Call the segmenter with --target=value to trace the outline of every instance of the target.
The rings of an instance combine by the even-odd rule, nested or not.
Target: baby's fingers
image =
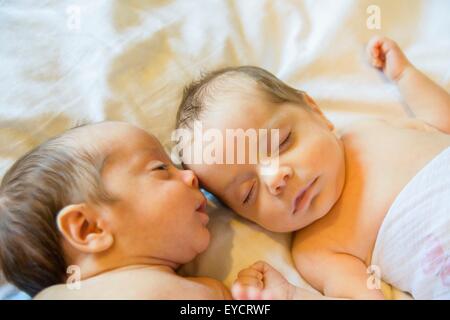
[[[372,58],[377,58],[381,55],[382,51],[381,53],[382,38],[375,36],[370,39],[366,47],[367,55]]]
[[[377,68],[382,69],[384,66],[384,61],[382,59],[374,58],[372,60],[372,65]]]
[[[263,279],[263,275],[260,271],[255,268],[251,267],[243,269],[238,273],[238,278],[244,276],[257,278],[257,279],[261,280]]]
[[[236,282],[243,286],[249,286],[257,288],[262,290],[264,287],[262,280],[252,276],[239,276]]]
[[[387,39],[381,37],[375,36],[369,42],[367,46],[367,52],[369,60],[373,67],[381,69],[383,69],[385,65],[386,61],[386,53],[383,47],[387,40]]]
[[[242,283],[235,283],[232,288],[231,291],[233,299],[238,300],[261,300],[265,298],[267,294],[260,290],[254,287],[250,286],[244,286],[240,284]]]
[[[264,288],[263,279],[264,277],[262,273],[258,270],[252,267],[250,267],[242,270],[238,273],[236,282],[238,282],[246,286],[252,286],[257,287],[257,288],[262,290]]]

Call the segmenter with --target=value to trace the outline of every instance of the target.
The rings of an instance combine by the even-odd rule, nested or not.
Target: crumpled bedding
[[[369,117],[400,117],[404,111],[396,88],[365,63],[364,45],[373,34],[384,34],[397,40],[413,63],[446,89],[450,89],[450,21],[448,17],[450,4],[447,0],[422,1],[398,0],[357,1],[231,0],[202,0],[57,1],[0,0],[0,175],[23,153],[48,138],[80,122],[109,119],[127,121],[151,131],[168,146],[182,87],[204,71],[228,65],[252,64],[265,68],[292,85],[308,92],[336,125],[341,126],[355,119]],[[212,275],[229,285],[239,269],[263,257],[277,267],[294,283],[303,283],[293,266],[289,253],[290,235],[268,233],[234,215],[227,209],[220,206],[212,210],[211,226],[213,239],[210,249],[185,268],[193,275]],[[381,29],[367,29],[367,9],[371,4],[380,7]],[[385,294],[392,298],[405,296],[387,287]]]

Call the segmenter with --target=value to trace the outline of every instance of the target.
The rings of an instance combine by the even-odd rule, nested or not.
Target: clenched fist
[[[393,81],[398,81],[406,70],[407,69],[412,66],[396,42],[386,37],[374,36],[369,42],[367,46],[367,52],[369,60],[373,67],[377,68],[383,71],[388,78]]]

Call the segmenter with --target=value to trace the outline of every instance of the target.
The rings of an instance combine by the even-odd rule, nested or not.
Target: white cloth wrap
[[[372,264],[379,268],[381,278],[399,289],[410,293],[416,299],[450,299],[450,148],[447,148],[438,155],[419,171],[416,175],[404,188],[397,197],[388,212],[379,231],[372,257]]]

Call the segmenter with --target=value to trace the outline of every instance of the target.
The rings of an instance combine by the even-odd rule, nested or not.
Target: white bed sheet
[[[387,116],[401,116],[403,112],[397,90],[364,62],[364,44],[374,34],[384,34],[397,40],[413,63],[445,88],[450,90],[450,2],[445,0],[421,1],[404,0],[320,1],[259,0],[231,1],[208,0],[108,1],[37,1],[8,0],[0,2],[0,177],[16,159],[30,148],[80,121],[119,120],[131,122],[154,133],[168,146],[182,87],[203,71],[227,65],[253,64],[266,68],[290,84],[308,92],[339,127],[358,117]],[[186,268],[190,273],[215,276],[229,285],[239,269],[262,257],[275,265],[293,282],[300,284],[302,280],[294,270],[289,253],[290,235],[272,234],[236,217],[225,208],[216,208],[211,223],[213,240],[209,250]],[[366,26],[368,5],[377,5],[381,10],[381,30],[369,30]],[[397,293],[388,289],[386,294],[395,298]]]

